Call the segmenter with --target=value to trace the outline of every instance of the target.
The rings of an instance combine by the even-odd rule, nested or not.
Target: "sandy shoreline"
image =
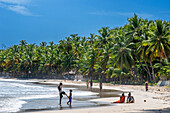
[[[170,113],[170,88],[166,87],[150,86],[149,85],[149,90],[147,93],[144,86],[134,85],[118,85],[106,84],[102,84],[104,85],[103,88],[106,89],[111,89],[120,90],[126,92],[131,92],[135,99],[135,103],[129,104],[126,103],[120,104],[113,106],[98,107],[90,108],[72,109],[70,110],[55,110],[32,112],[33,113],[105,113],[103,112],[112,113],[127,113],[136,112],[140,113],[144,112],[149,113]],[[41,83],[42,84],[52,84],[56,85],[60,82],[64,83],[62,84],[73,85],[81,85],[85,86],[86,84],[85,82],[81,82],[65,80],[43,80],[35,79],[31,79],[27,81],[37,81]],[[120,98],[101,98],[93,100],[90,101],[95,101],[106,102],[110,103],[119,99]],[[98,83],[94,83],[94,88],[99,87],[99,85]],[[125,93],[126,98],[127,97],[127,93]],[[143,101],[146,100],[146,102]]]
[[[104,84],[103,88],[106,89],[114,89],[123,91],[127,92],[131,92],[135,99],[135,103],[131,104],[129,104],[125,103],[114,106],[99,107],[93,108],[74,109],[70,110],[60,110],[50,111],[46,111],[32,112],[35,113],[105,113],[103,112],[112,113],[118,113],[122,112],[126,113],[137,112],[141,113],[142,112],[146,112],[150,113],[151,112],[156,113],[154,112],[163,113],[169,113],[170,111],[170,88],[166,87],[150,86],[149,87],[149,91],[147,92],[145,92],[145,88],[144,86],[134,85],[120,85]],[[34,80],[36,81],[40,81],[41,84],[57,84],[60,82],[64,83],[62,84],[81,85],[86,85],[86,83],[84,82],[80,82],[65,80]],[[109,102],[109,103],[119,99],[120,98],[114,99],[116,98],[99,98],[101,99],[90,100],[92,101],[96,101]],[[95,82],[94,87],[98,87],[99,86],[97,82],[96,84]],[[125,93],[125,96],[127,96],[127,93]],[[146,100],[146,102],[143,101]]]

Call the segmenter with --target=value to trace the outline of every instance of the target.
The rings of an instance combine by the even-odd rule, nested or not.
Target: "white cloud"
[[[90,12],[89,14],[93,15],[106,16],[112,16],[116,15],[125,16],[132,16],[135,14],[131,12],[109,12],[101,11],[99,12]],[[142,13],[135,13],[138,15],[145,18],[149,18],[153,16],[152,14]]]
[[[8,9],[15,12],[19,14],[30,16],[32,16],[32,15],[26,7],[18,5],[13,5],[15,6],[8,6]]]
[[[34,15],[30,12],[28,8],[27,9],[28,6],[31,2],[31,0],[0,0],[0,6],[1,8],[5,8],[12,11],[17,13],[18,14],[29,16],[37,16],[35,15]]]
[[[31,0],[0,0],[0,2],[12,4],[24,4],[25,5],[31,2]]]

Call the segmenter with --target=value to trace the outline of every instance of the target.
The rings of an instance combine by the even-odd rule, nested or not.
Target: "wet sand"
[[[119,99],[119,97],[113,97],[103,98],[93,99],[89,101],[102,102],[110,103],[110,105],[114,105],[112,106],[94,107],[90,108],[86,108],[63,110],[49,110],[45,111],[33,112],[31,113],[105,113],[103,112],[112,113],[118,113],[122,112],[127,113],[135,112],[142,113],[140,112],[153,113],[169,113],[170,111],[170,88],[164,87],[153,86],[149,86],[149,90],[147,93],[144,86],[134,85],[120,85],[104,84],[103,89],[119,90],[123,92],[131,92],[135,99],[135,103],[127,104],[129,103],[117,104],[111,104],[111,102],[115,101]],[[56,85],[60,82],[61,82],[66,85],[84,86],[87,84],[84,82],[79,82],[64,80],[63,81],[59,80],[35,80],[40,82],[38,83],[42,84],[50,85],[51,84]],[[99,83],[95,83],[93,88],[96,88],[93,90],[98,90]],[[125,95],[126,97],[128,93],[125,93]],[[146,99],[146,103],[145,101]]]
[[[114,97],[119,98],[119,94],[123,93],[122,92],[122,91],[110,89],[104,89],[102,93],[98,93],[101,91],[97,88],[93,88],[91,91],[91,89],[87,89],[87,87],[83,85],[69,84],[69,85],[64,83],[63,86],[62,85],[64,92],[65,90],[68,95],[68,90],[71,89],[73,90],[73,99],[72,106],[70,106],[66,104],[68,100],[66,96],[64,94],[63,96],[62,103],[62,107],[60,107],[58,102],[59,97],[55,98],[51,98],[43,99],[36,100],[36,102],[30,100],[29,103],[31,102],[33,103],[37,103],[37,102],[45,105],[45,102],[47,105],[50,104],[49,101],[53,103],[55,103],[55,107],[54,104],[50,107],[50,106],[42,108],[42,105],[35,107],[33,108],[35,109],[25,109],[21,108],[20,112],[33,112],[37,111],[52,110],[61,110],[76,109],[89,108],[96,107],[113,106],[115,105],[111,104],[109,103],[111,102],[106,102],[94,101],[96,100],[100,99],[98,98],[103,98]],[[50,83],[46,82],[32,82],[35,84],[39,86],[46,84],[45,86],[51,87],[55,87],[53,88],[57,89],[57,85],[58,86],[56,82],[55,83],[53,82]],[[27,108],[29,107],[25,107],[23,108]],[[28,84],[30,84],[29,81]],[[58,93],[57,91],[56,93]],[[93,101],[91,101],[92,99]],[[26,106],[28,106],[27,104]]]

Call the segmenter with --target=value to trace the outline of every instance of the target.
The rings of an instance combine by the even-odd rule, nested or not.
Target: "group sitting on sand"
[[[134,103],[135,101],[133,95],[132,97],[130,91],[127,98],[127,103]],[[112,103],[124,103],[125,101],[125,96],[123,92],[122,95],[120,98],[121,99],[115,102]]]

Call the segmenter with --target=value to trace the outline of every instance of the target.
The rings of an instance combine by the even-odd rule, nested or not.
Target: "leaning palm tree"
[[[146,51],[146,55],[148,55],[150,59],[149,60],[150,65],[152,70],[152,76],[154,80],[154,82],[156,82],[154,68],[152,62],[153,61],[155,60],[153,59],[159,58],[160,62],[163,60],[166,60],[164,61],[168,62],[168,59],[170,55],[169,50],[170,52],[170,42],[169,44],[170,40],[169,41],[170,33],[170,25],[168,24],[164,21],[160,20],[156,20],[154,24],[150,26],[150,30],[149,35],[150,35],[149,40],[145,40],[143,41],[143,45],[148,46],[147,50]]]

